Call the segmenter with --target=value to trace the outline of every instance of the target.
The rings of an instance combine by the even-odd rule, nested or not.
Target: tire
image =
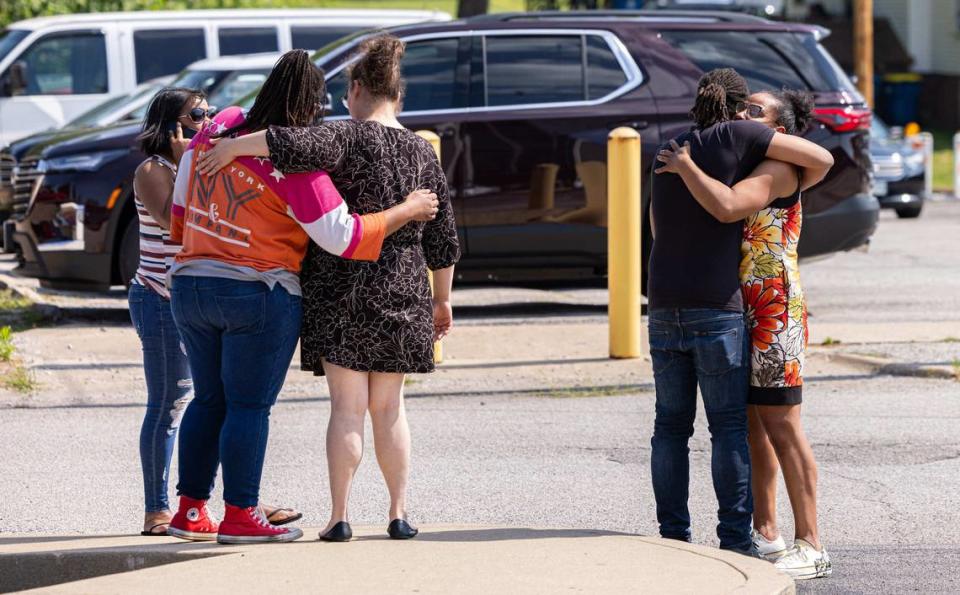
[[[135,217],[128,221],[122,236],[117,256],[117,270],[119,271],[120,279],[124,286],[128,287],[135,274],[139,264],[139,220]]]
[[[919,217],[922,211],[922,205],[919,206],[902,208],[896,209],[896,213],[899,218],[910,219]]]

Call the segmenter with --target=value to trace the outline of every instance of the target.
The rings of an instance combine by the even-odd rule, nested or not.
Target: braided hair
[[[777,103],[777,112],[776,123],[784,128],[786,134],[799,134],[805,130],[813,116],[814,100],[812,94],[805,91],[784,89],[777,92],[770,93]]]
[[[252,107],[247,114],[244,122],[217,135],[219,137],[229,136],[241,130],[255,132],[273,126],[284,126],[301,127],[313,125],[322,115],[322,105],[325,92],[324,73],[310,60],[308,52],[299,49],[286,52],[277,62],[258,94]]]
[[[743,105],[749,94],[747,83],[741,75],[731,68],[721,68],[712,70],[703,75],[699,81],[695,103],[689,114],[694,121],[698,129],[703,129],[721,122],[732,120]]]

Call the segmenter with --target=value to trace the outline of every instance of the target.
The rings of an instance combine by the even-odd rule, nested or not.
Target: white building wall
[[[960,27],[958,27],[958,11],[960,11],[960,0],[920,0],[933,3],[931,18],[932,22],[927,34],[931,40],[930,71],[945,74],[960,75]],[[923,31],[917,31],[917,35],[922,35]],[[918,0],[910,0],[914,3]]]

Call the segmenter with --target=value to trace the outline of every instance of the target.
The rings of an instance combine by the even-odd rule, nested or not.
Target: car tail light
[[[846,107],[847,108],[814,108],[814,114],[815,118],[829,128],[837,132],[847,132],[857,130],[869,130],[872,118],[872,114],[871,110],[862,108]]]

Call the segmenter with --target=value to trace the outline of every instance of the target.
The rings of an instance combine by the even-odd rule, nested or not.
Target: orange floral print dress
[[[749,403],[760,405],[793,405],[802,402],[802,377],[805,350],[808,337],[806,307],[800,281],[797,250],[802,222],[802,208],[799,189],[793,196],[777,199],[767,207],[748,217],[745,223],[740,271],[740,280],[752,342],[751,355],[751,375]]]

